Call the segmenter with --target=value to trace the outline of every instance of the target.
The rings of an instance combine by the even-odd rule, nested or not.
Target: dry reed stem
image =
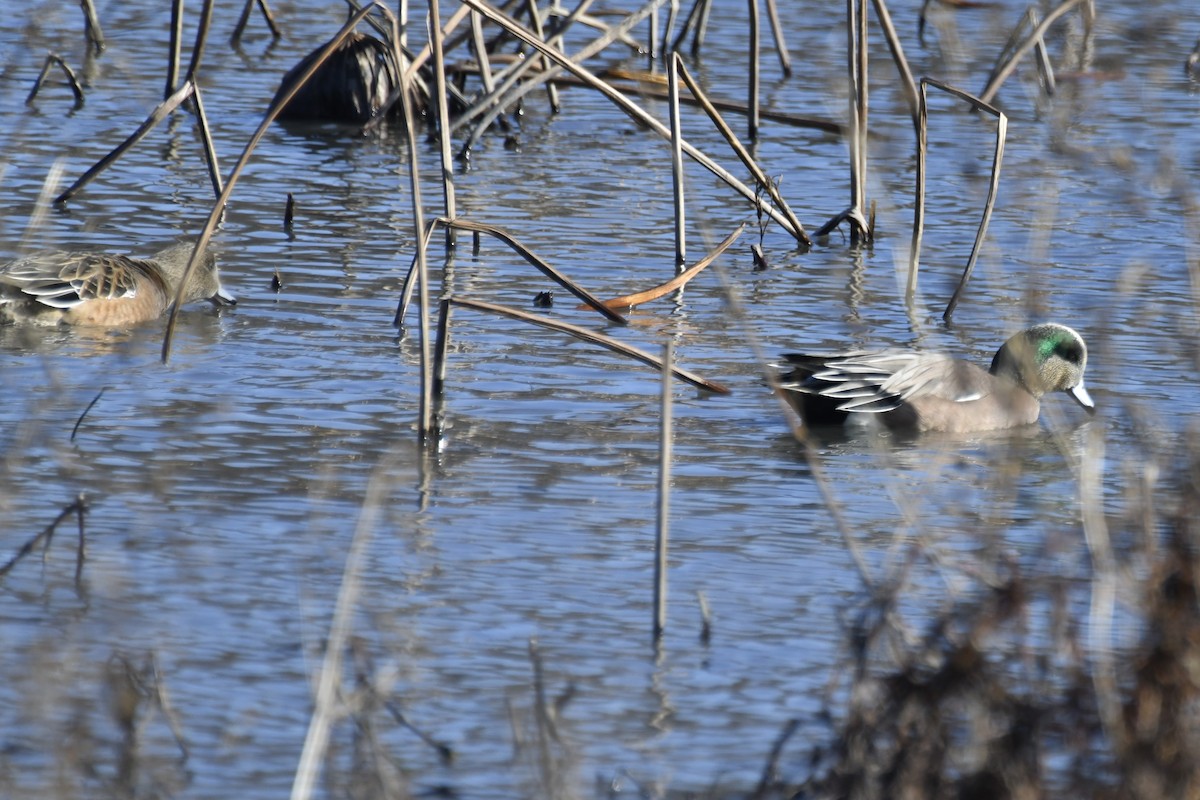
[[[851,73],[852,93],[851,115],[855,118],[855,128],[851,135],[852,173],[852,208],[859,211],[860,217],[864,212],[867,201],[866,189],[867,183],[867,140],[869,99],[866,0],[848,0],[848,7],[851,11],[849,26],[851,30]],[[872,235],[868,224],[861,232],[868,241]],[[852,227],[851,241],[858,239]]]
[[[54,205],[65,203],[87,185],[105,169],[141,140],[154,127],[168,116],[195,92],[195,84],[186,81],[180,88],[167,99],[157,105],[150,115],[127,139],[115,148],[89,169],[67,189],[54,199]]]
[[[667,600],[670,496],[673,431],[671,369],[673,361],[672,341],[668,338],[663,347],[660,428],[659,467],[657,487],[657,501],[652,640],[660,641],[665,631],[667,612]]]
[[[664,59],[669,59],[674,51],[670,43],[671,34],[679,15],[679,0],[668,0],[668,15],[666,23],[663,27],[660,49],[660,53]]]
[[[927,168],[928,130],[928,101],[926,80],[922,78],[920,85],[916,118],[916,132],[917,138],[916,151],[914,216],[910,245],[909,269],[905,295],[906,304],[912,314],[917,285],[919,262],[924,226]]]
[[[30,105],[39,93],[53,65],[59,66],[66,78],[74,96],[76,109],[82,107],[84,100],[83,92],[75,73],[60,56],[52,52],[47,55],[41,71],[25,101],[25,105]]]
[[[748,97],[747,106],[749,110],[748,123],[748,138],[752,141],[757,140],[760,123],[759,111],[760,91],[759,61],[760,55],[760,31],[759,8],[758,0],[747,0],[748,10],[749,43],[748,86]]]
[[[760,342],[750,326],[746,324],[746,314],[738,296],[721,269],[716,271],[721,280],[730,312],[735,320],[739,321],[747,332],[747,340],[757,362],[793,437],[801,447],[811,475],[824,503],[858,570],[864,585],[870,587],[874,585],[866,560],[850,531],[839,503],[825,475],[819,453],[811,440],[806,422],[800,418],[785,396],[784,391],[779,385],[778,374],[765,357]]]
[[[52,522],[45,528],[23,544],[10,560],[0,567],[0,579],[4,578],[22,559],[28,555],[40,544],[44,543],[43,552],[48,549],[59,524],[73,514],[77,516],[79,528],[79,543],[76,550],[77,560],[75,575],[76,584],[78,585],[86,552],[85,543],[84,517],[89,508],[86,494],[80,493],[73,502],[63,508]]]
[[[712,617],[711,610],[706,597],[702,590],[697,590],[696,594],[698,607],[701,615],[701,628],[699,638],[700,643],[707,646],[711,642],[712,630]]]
[[[664,296],[683,287],[727,250],[740,236],[744,232],[746,224],[742,223],[728,235],[710,253],[669,281],[651,289],[603,301],[604,306],[613,310],[622,309],[629,309]],[[589,306],[578,306],[581,310]]]
[[[483,31],[482,18],[478,12],[470,11],[471,46],[478,68],[480,79],[485,93],[491,93],[495,87],[495,82],[491,70],[490,58]]]
[[[37,231],[44,225],[47,214],[51,206],[51,200],[61,181],[63,170],[61,157],[53,162],[44,179],[32,212],[24,230],[18,248],[18,252],[26,252]]]
[[[204,0],[200,15],[198,28],[188,68],[185,74],[185,80],[193,81],[202,61],[207,42],[208,34],[211,24],[211,20],[215,0]]]
[[[171,7],[171,17],[169,27],[169,39],[168,62],[163,97],[165,102],[178,88],[178,79],[180,67],[183,15],[183,0],[172,0]]]
[[[430,298],[426,252],[423,246],[416,255],[417,279],[419,283],[418,312],[420,359],[420,392],[418,412],[418,439],[422,446],[430,445],[433,423],[433,398],[434,370],[431,357],[429,310]],[[412,107],[413,94],[405,70],[398,69],[400,75],[399,92],[410,164],[410,193],[413,216],[414,235],[423,245],[428,243],[421,238],[425,227],[419,175],[419,150],[416,137],[415,118]],[[389,39],[398,68],[402,65],[403,54],[399,46],[400,35],[397,19],[385,6],[379,6],[393,27]],[[440,118],[442,122],[443,169],[452,163],[448,158],[448,135],[444,112]],[[443,94],[438,105],[445,111],[445,99]],[[447,201],[452,212],[453,197],[452,191]],[[441,89],[445,88],[444,71],[441,75]],[[436,0],[431,0],[431,9],[437,9]],[[449,177],[443,173],[443,186]],[[447,236],[447,244],[451,243],[452,237]]]
[[[543,60],[527,59],[508,70],[500,86],[490,95],[480,97],[465,110],[454,123],[456,129],[472,120],[474,124],[463,145],[462,152],[468,154],[478,139],[505,109],[562,71],[559,67],[550,65],[524,82],[518,82]],[[651,3],[616,27],[597,38],[569,58],[580,63],[603,50],[619,38],[620,34],[630,29],[657,7]],[[548,51],[560,52],[552,43],[543,43],[540,38],[523,28],[514,20],[509,21],[521,32],[509,31],[546,55]],[[584,13],[594,0],[584,0],[560,23],[557,41],[562,41],[561,34],[574,23],[583,19]]]
[[[850,180],[850,205],[819,228],[814,235],[821,237],[829,234],[843,222],[850,222],[851,242],[869,241],[871,237],[871,225],[863,212],[866,205],[867,130],[868,110],[866,23],[866,0],[846,0],[847,69],[848,85],[848,121],[846,138],[849,150]]]
[[[279,113],[336,49],[353,31],[356,25],[377,6],[389,15],[387,8],[379,4],[372,4],[352,15],[290,89],[278,96],[268,109],[261,123],[249,140],[212,208],[199,236],[183,275],[169,315],[161,351],[161,359],[165,364],[169,361],[175,326],[180,309],[182,293],[211,238],[229,197],[256,146]],[[186,81],[173,98],[183,99],[180,95],[195,86],[191,81]]]
[[[673,202],[675,209],[674,221],[675,239],[675,266],[677,271],[681,270],[686,261],[686,206],[685,183],[682,154],[682,134],[679,99],[679,71],[680,61],[677,53],[671,53],[667,64],[668,72],[669,112],[671,133]]]
[[[278,39],[282,35],[266,0],[246,0],[238,21],[231,36],[231,44],[236,45],[241,39],[248,24],[252,6],[257,5],[271,33],[273,39]]]
[[[407,76],[409,81],[417,81],[420,68],[432,57],[431,43],[427,42],[425,46],[407,62]],[[453,31],[463,20],[468,18],[469,9],[459,7],[450,17],[442,27],[443,39],[450,36]],[[402,30],[401,41],[401,50],[404,51],[404,43],[406,36]]]
[[[190,77],[188,79],[195,87],[192,97],[200,130],[201,141],[205,154],[205,163],[209,173],[210,182],[214,191],[214,195],[219,196],[223,189],[219,163],[214,143],[204,107],[199,86],[195,84],[194,78]]]
[[[673,421],[671,405],[671,364],[674,360],[674,352],[670,338],[662,347],[662,396],[659,427],[659,473],[658,514],[656,518],[654,542],[654,624],[652,628],[652,637],[657,643],[667,629],[667,554],[671,538],[671,446],[673,434]]]
[[[108,386],[104,386],[100,390],[89,403],[80,415],[72,429],[69,439],[73,442],[83,421],[87,415],[108,389]]]
[[[790,77],[792,73],[790,56],[781,25],[778,12],[776,0],[766,0],[767,11],[782,72],[785,78]]]
[[[546,55],[589,85],[603,94],[634,119],[669,140],[671,135],[668,127],[627,98],[614,90],[603,81],[559,51],[539,41],[512,19],[480,0],[464,0],[465,3],[531,46]],[[755,192],[737,179],[692,145],[682,142],[682,148],[691,157],[751,202],[755,201]],[[767,209],[767,213],[798,240],[804,235],[803,230],[795,230],[782,214],[775,209]],[[554,69],[542,74],[543,80]],[[655,0],[654,4],[663,0]]]
[[[106,46],[105,39],[94,4],[93,0],[79,0],[85,15],[85,35],[87,40],[96,54],[102,53]]]
[[[1053,95],[1056,90],[1055,72],[1043,37],[1039,37],[1036,41],[1034,47],[1036,62],[1039,72],[1043,79],[1043,88],[1047,95]],[[1038,20],[1037,12],[1032,7],[1026,11],[1030,18],[1030,25],[1036,27]]]
[[[757,185],[767,192],[775,206],[788,222],[787,227],[804,247],[811,247],[812,243],[804,228],[780,192],[776,181],[772,181],[749,152],[741,143],[732,129],[725,121],[687,69],[680,59],[679,66],[681,76],[698,103],[737,156],[750,171]],[[754,198],[756,209],[769,214],[770,210],[762,206],[757,192]]]
[[[452,309],[450,298],[442,298],[439,303],[437,333],[434,351],[433,376],[432,390],[433,394],[433,415],[434,425],[440,429],[444,406],[444,394],[449,337],[450,320]]]
[[[1060,17],[1085,0],[1064,0],[1061,4],[1050,11],[1046,16],[1021,42],[1014,50],[1006,61],[993,72],[983,90],[979,93],[978,98],[982,103],[990,103],[1001,86],[1014,71],[1020,59],[1043,38],[1050,26]]]
[[[202,13],[190,64],[184,79],[178,89],[172,88],[173,81],[170,76],[178,70],[178,43],[175,26],[172,27],[172,52],[168,70],[168,95],[134,133],[88,170],[70,187],[55,199],[55,204],[65,203],[105,169],[141,140],[148,132],[189,98],[194,102],[201,132],[202,145],[205,152],[206,163],[215,195],[220,196],[222,192],[220,170],[210,130],[204,110],[195,76],[202,58],[212,13],[212,0],[206,0]]]
[[[916,85],[906,57],[892,21],[890,13],[884,0],[873,0],[874,7],[879,24],[884,33],[895,65],[901,81],[901,88],[913,118],[914,126],[917,125],[918,102]]]
[[[544,41],[546,39],[541,15],[538,10],[537,0],[527,0],[528,11],[533,33],[540,39]],[[546,89],[552,115],[560,112],[560,106],[557,88],[552,82],[547,82]],[[543,69],[549,67],[549,63],[544,56],[540,56],[535,59]],[[651,15],[652,22],[656,19],[656,15]]]
[[[486,233],[500,240],[524,258],[527,262],[585,303],[587,307],[594,309],[612,322],[624,325],[626,321],[623,316],[576,283],[561,273],[526,247],[507,231],[496,226],[463,219],[449,220],[445,218],[437,218],[429,223],[424,236],[417,237],[420,245],[418,256],[424,249],[435,226],[450,226],[479,233]],[[419,276],[414,275],[415,261],[406,278],[394,323],[399,328],[407,312],[414,284],[419,282]]]
[[[639,96],[663,100],[668,99],[668,92],[650,82],[646,73],[637,73],[615,68],[609,68],[598,74],[615,90],[623,94]],[[760,119],[800,128],[809,128],[838,136],[845,135],[846,128],[839,123],[831,121],[768,110],[760,110]],[[707,101],[722,112],[746,115],[750,112],[743,104],[731,101],[710,98]],[[571,76],[559,76],[553,79],[558,85],[583,86],[589,85]],[[698,106],[701,102],[689,94],[680,94],[680,102]],[[611,78],[626,79],[640,83],[615,83]]]
[[[332,725],[343,713],[341,690],[343,658],[352,629],[352,623],[367,551],[389,482],[385,474],[392,461],[388,458],[377,466],[370,477],[346,558],[336,603],[325,645],[325,653],[316,682],[313,711],[292,786],[291,800],[308,800],[315,788],[321,765],[325,759]]]
[[[444,216],[451,219],[457,216],[454,179],[454,161],[451,149],[447,89],[443,43],[443,34],[440,25],[433,25],[430,46],[434,69],[434,102],[437,118],[437,127],[439,143],[439,150],[442,172],[441,181],[443,200]],[[428,0],[430,20],[441,20],[439,0]],[[446,226],[446,247],[452,247],[457,244],[453,226]],[[411,153],[415,167],[418,153],[414,148]],[[417,231],[422,230],[421,220],[417,219]],[[415,184],[416,175],[415,171],[413,176]],[[402,62],[397,61],[398,68]]]
[[[468,152],[481,134],[510,104],[538,86],[535,80],[518,95],[509,98],[510,93],[525,74],[533,70],[539,59],[524,59],[503,70],[499,85],[494,83],[490,90],[485,84],[483,93],[478,93],[466,106],[452,123],[452,130],[458,130],[470,122],[482,117],[469,134],[463,148],[464,153]],[[556,26],[558,33],[557,40],[581,18],[595,0],[583,0]],[[591,43],[602,42],[606,45],[612,42],[602,36]],[[541,74],[550,73],[552,67],[547,63]],[[585,52],[590,48],[586,47],[580,52]],[[481,14],[476,10],[473,14]]]
[[[703,45],[711,16],[712,0],[700,0],[700,12],[691,49],[691,56],[697,57]]]
[[[932,78],[921,78],[918,119],[917,182],[913,230],[910,250],[909,273],[906,291],[906,302],[911,305],[915,297],[919,264],[920,247],[923,234],[927,162],[927,111],[928,107],[927,86],[932,86],[971,104],[974,109],[986,112],[997,118],[997,133],[987,197],[969,259],[958,285],[943,314],[943,319],[949,322],[972,274],[994,209],[1006,139],[1007,116],[997,108],[962,90]]]
[[[662,369],[663,365],[660,359],[640,349],[591,330],[498,304],[464,298],[448,298],[452,306],[474,309],[508,317],[567,334],[586,342],[600,346],[657,369]],[[707,379],[681,368],[672,366],[671,371],[678,378],[700,389],[718,394],[729,394],[730,390],[721,384]]]

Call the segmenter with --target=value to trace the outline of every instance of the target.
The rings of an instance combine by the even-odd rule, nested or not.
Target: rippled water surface
[[[681,296],[638,308],[627,327],[609,326],[563,298],[541,315],[597,329],[655,353],[670,338],[681,365],[733,388],[727,397],[675,386],[669,623],[657,658],[650,641],[660,382],[654,371],[563,335],[467,310],[456,311],[448,369],[445,435],[438,452],[424,456],[415,439],[419,339],[390,325],[414,241],[405,144],[396,130],[366,137],[340,130],[272,127],[258,148],[213,242],[237,308],[189,307],[181,316],[170,364],[160,363],[161,322],[122,332],[0,330],[1,561],[6,561],[82,492],[88,497],[86,565],[76,588],[73,519],[0,581],[0,795],[28,797],[93,796],[117,776],[113,665],[155,660],[188,753],[183,760],[164,715],[147,715],[139,742],[141,793],[199,797],[279,798],[290,789],[312,707],[310,690],[356,526],[368,531],[353,625],[363,672],[393,679],[385,690],[409,722],[456,753],[451,765],[381,710],[374,729],[412,790],[475,798],[535,795],[533,770],[513,750],[533,733],[533,639],[551,698],[570,692],[559,721],[580,793],[622,774],[641,785],[752,787],[787,720],[803,723],[782,766],[800,771],[805,748],[820,742],[826,686],[842,652],[841,619],[863,582],[811,469],[762,379],[757,352],[913,343],[954,350],[980,363],[1031,316],[1076,326],[1092,345],[1087,380],[1101,412],[1089,421],[1063,396],[1046,402],[1040,431],[996,439],[895,441],[866,429],[820,445],[821,473],[868,570],[882,568],[908,536],[929,535],[950,559],[980,548],[974,533],[993,529],[1016,557],[1039,553],[1048,535],[1068,538],[1060,569],[1083,571],[1076,464],[1090,430],[1105,434],[1104,494],[1118,508],[1137,430],[1165,440],[1186,428],[1200,410],[1193,347],[1196,317],[1187,263],[1197,236],[1183,216],[1198,187],[1200,88],[1182,69],[1198,32],[1187,0],[1132,4],[1099,3],[1094,36],[1081,56],[1077,18],[1055,30],[1050,52],[1062,63],[1057,93],[1048,100],[1027,63],[998,96],[1011,122],[997,209],[972,285],[949,329],[940,317],[970,251],[990,169],[993,126],[936,92],[931,103],[929,210],[920,294],[910,312],[902,299],[914,180],[913,134],[881,36],[873,33],[870,187],[880,234],[872,247],[854,248],[839,232],[804,254],[776,227],[763,236],[771,268],[753,270],[754,209],[694,165],[687,170],[690,259],[746,221],[749,231]],[[37,2],[0,17],[0,259],[43,248],[148,253],[203,226],[212,198],[192,117],[177,113],[60,210],[38,198],[66,186],[140,124],[163,93],[167,3],[101,2],[108,50],[86,59],[77,5]],[[460,214],[501,226],[599,296],[616,296],[666,281],[674,267],[669,147],[595,95],[565,88],[560,116],[531,94],[512,149],[500,133],[485,136],[458,182]],[[285,71],[341,24],[340,4],[284,3],[274,8],[286,35],[271,43],[258,20],[238,48],[227,43],[242,3],[219,0],[201,82],[223,170],[234,164]],[[764,53],[763,103],[772,111],[841,120],[845,37],[825,3],[782,3],[796,74],[782,79],[773,53]],[[978,91],[1023,7],[1009,3],[967,10],[934,9],[922,43],[913,8],[892,9],[914,71]],[[754,150],[811,231],[848,202],[846,150],[836,138],[766,120]],[[549,282],[494,240],[473,252],[468,237],[452,256],[430,249],[436,291],[527,308]],[[689,66],[718,98],[745,97],[744,3],[717,3],[704,52]],[[74,111],[67,88],[54,84],[23,105],[48,49],[80,70],[88,99]],[[741,174],[719,135],[692,110],[684,114],[690,140]],[[334,731],[339,794],[359,731],[345,720]],[[712,640],[701,642],[700,593],[712,611]],[[421,140],[424,175],[437,171],[436,146]],[[281,225],[287,193],[298,203],[293,232]],[[440,191],[426,185],[427,214],[439,214]],[[1015,450],[1019,474],[995,470]]]

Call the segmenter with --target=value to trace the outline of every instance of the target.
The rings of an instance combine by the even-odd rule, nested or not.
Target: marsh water
[[[1116,515],[1148,451],[1196,426],[1195,287],[1200,87],[1183,69],[1200,27],[1188,0],[1098,4],[1093,37],[1082,41],[1076,14],[1048,42],[1061,71],[1051,98],[1028,60],[997,97],[1011,120],[997,207],[974,278],[951,327],[940,319],[968,256],[987,189],[995,125],[942,95],[931,99],[929,209],[918,298],[903,302],[915,169],[912,126],[880,34],[872,27],[870,199],[876,203],[878,239],[860,248],[838,232],[805,253],[775,226],[762,236],[771,267],[756,271],[749,248],[759,238],[753,208],[694,164],[687,169],[689,261],[746,221],[740,241],[682,293],[632,311],[628,327],[610,326],[564,298],[537,313],[597,329],[655,353],[670,339],[680,364],[733,389],[723,397],[675,385],[668,626],[657,651],[650,637],[661,379],[653,370],[561,334],[461,309],[454,317],[443,438],[425,454],[416,441],[419,339],[391,326],[403,274],[415,253],[405,144],[397,128],[366,136],[334,127],[272,127],[256,151],[213,242],[236,309],[187,308],[167,366],[159,360],[163,323],[117,332],[0,329],[0,561],[6,561],[85,493],[87,560],[75,584],[75,521],[64,522],[47,551],[27,555],[0,584],[0,796],[95,797],[123,781],[139,796],[274,798],[289,792],[312,710],[312,686],[356,527],[368,530],[353,625],[361,666],[413,726],[455,752],[451,763],[382,710],[368,732],[348,719],[335,726],[329,793],[340,794],[370,733],[410,791],[475,798],[537,796],[538,770],[524,758],[535,735],[534,639],[548,696],[560,699],[561,770],[582,797],[611,788],[745,789],[757,782],[773,743],[792,718],[801,722],[779,764],[799,773],[838,698],[827,690],[844,654],[843,617],[863,595],[855,552],[876,578],[914,536],[953,563],[990,547],[1088,580],[1078,464],[1099,458],[1101,502]],[[213,202],[192,117],[177,113],[62,209],[46,202],[135,129],[163,95],[168,4],[145,1],[100,3],[108,49],[88,58],[77,5],[37,2],[0,18],[0,259],[48,248],[144,253],[199,230]],[[565,88],[558,116],[538,93],[527,99],[513,139],[486,134],[457,182],[460,214],[508,229],[539,255],[603,298],[644,289],[674,275],[669,146],[590,91]],[[761,353],[904,345],[948,349],[986,366],[999,342],[1033,318],[1075,326],[1091,344],[1087,381],[1100,412],[1090,420],[1064,396],[1047,399],[1039,428],[1010,436],[898,441],[869,427],[817,442],[825,495],[762,377]],[[235,162],[286,70],[341,25],[340,3],[274,5],[285,37],[272,42],[257,18],[238,47],[226,44],[242,3],[219,0],[200,82],[224,170]],[[845,32],[828,3],[795,2],[782,9],[795,74],[784,79],[771,50],[763,51],[765,109],[843,120]],[[921,41],[913,3],[891,9],[914,71],[978,92],[1024,5],[1004,2],[976,9],[934,8]],[[847,152],[839,138],[766,120],[753,150],[811,231],[849,202]],[[431,249],[434,291],[526,308],[552,284],[496,241]],[[119,663],[155,664],[187,753],[183,758],[164,713],[141,707],[137,774],[121,769],[112,675]],[[745,98],[745,4],[717,2],[703,51],[688,65],[716,98]],[[82,72],[87,102],[73,111],[69,90],[55,82],[23,104],[49,49]],[[719,133],[688,109],[687,138],[739,172]],[[593,66],[644,67],[627,49]],[[421,139],[423,174],[437,173],[436,146]],[[294,228],[282,226],[286,194],[297,200]],[[711,614],[711,637],[702,640],[701,595]],[[432,183],[424,193],[428,214],[441,213]]]

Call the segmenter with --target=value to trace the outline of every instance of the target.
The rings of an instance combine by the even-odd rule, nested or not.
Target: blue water
[[[415,241],[403,138],[272,128],[257,149],[213,242],[237,308],[190,307],[181,317],[170,364],[160,363],[161,323],[121,334],[1,330],[0,563],[46,526],[82,491],[90,498],[82,586],[74,587],[74,522],[0,581],[0,795],[28,797],[94,796],[115,773],[121,736],[108,705],[110,656],[156,660],[189,753],[183,763],[164,714],[143,705],[137,782],[188,797],[278,797],[289,791],[309,720],[312,684],[359,514],[376,509],[353,625],[374,676],[394,676],[386,690],[413,724],[456,751],[450,767],[382,710],[369,718],[414,794],[445,785],[463,798],[538,796],[535,771],[514,749],[532,735],[534,695],[529,640],[536,636],[551,698],[574,687],[560,717],[567,780],[583,796],[614,776],[683,789],[754,786],[776,735],[792,717],[803,722],[781,765],[801,776],[807,747],[821,742],[829,681],[842,656],[842,618],[864,587],[846,538],[877,581],[917,539],[956,576],[996,549],[1033,562],[1049,539],[1065,541],[1051,567],[1086,581],[1076,465],[1093,430],[1106,442],[1103,485],[1110,513],[1122,513],[1125,482],[1148,457],[1134,432],[1165,443],[1195,421],[1195,225],[1183,213],[1196,192],[1200,87],[1182,69],[1195,37],[1184,0],[1167,1],[1100,11],[1089,65],[1071,67],[1078,18],[1056,32],[1050,48],[1064,66],[1056,96],[1045,98],[1027,64],[998,96],[1011,121],[998,204],[971,287],[949,328],[939,320],[968,256],[988,183],[994,126],[943,97],[931,102],[928,221],[917,304],[903,302],[913,191],[913,135],[880,35],[873,30],[870,196],[877,204],[878,240],[860,249],[837,233],[805,254],[775,227],[762,237],[772,268],[753,271],[754,210],[696,166],[687,168],[691,260],[744,221],[752,224],[732,250],[677,297],[639,308],[624,329],[577,310],[560,290],[549,317],[597,329],[656,354],[672,338],[680,365],[732,387],[729,397],[675,387],[669,623],[658,659],[650,641],[660,379],[653,370],[547,330],[459,309],[451,339],[444,439],[424,455],[415,438],[419,347],[414,326],[399,340],[390,323]],[[201,227],[213,200],[190,116],[173,117],[62,209],[39,207],[38,195],[57,164],[65,187],[137,126],[161,96],[167,12],[154,2],[121,2],[99,9],[110,47],[86,68],[78,8],[45,2],[0,19],[0,183],[9,199],[0,222],[0,259],[47,247],[144,253]],[[546,260],[602,297],[629,293],[671,278],[674,254],[668,146],[589,92],[567,88],[557,117],[537,92],[527,101],[516,152],[489,134],[457,183],[461,214],[506,228]],[[816,448],[827,499],[762,380],[758,352],[920,343],[987,364],[998,343],[1031,318],[1060,320],[1089,339],[1088,384],[1101,412],[1088,422],[1066,397],[1047,401],[1041,431],[1013,438],[898,442],[866,429]],[[342,9],[275,8],[287,36],[271,44],[258,22],[236,52],[225,43],[242,4],[219,1],[201,84],[224,170],[230,170],[287,68],[336,30]],[[772,53],[764,52],[764,103],[777,112],[841,119],[844,35],[825,4],[804,2],[785,10],[795,74],[784,81]],[[913,9],[892,8],[914,70],[978,92],[1018,9],[935,10],[922,46]],[[811,231],[848,203],[846,149],[835,138],[766,121],[754,151]],[[453,294],[526,308],[550,283],[494,240],[473,255],[468,238],[451,258],[430,249],[435,296]],[[717,97],[742,99],[745,89],[743,5],[716,8],[702,59],[689,65]],[[87,101],[73,112],[66,88],[50,85],[31,108],[23,103],[48,48],[85,73]],[[336,725],[329,793],[352,782],[355,727]],[[741,174],[719,135],[693,110],[685,112],[689,140]],[[925,566],[913,590],[939,596],[946,574]],[[701,644],[698,592],[712,609],[712,640]],[[293,232],[281,225],[288,191],[298,203]],[[421,145],[426,180],[438,169],[434,145]],[[439,214],[439,191],[426,184],[427,215]],[[603,63],[643,64],[614,51]],[[372,475],[383,490],[368,504]]]

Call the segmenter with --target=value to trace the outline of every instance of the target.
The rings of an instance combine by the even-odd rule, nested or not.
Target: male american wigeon
[[[171,306],[193,249],[193,243],[184,241],[170,246],[148,259],[88,252],[54,252],[38,254],[0,266],[0,323],[23,322],[120,327],[158,318]],[[189,277],[182,299],[184,303],[207,299],[216,305],[231,305],[237,302],[221,285],[214,256],[207,251]]]
[[[839,424],[852,414],[874,414],[890,428],[961,433],[1013,428],[1037,422],[1042,395],[1055,391],[1067,392],[1091,414],[1095,407],[1082,380],[1087,358],[1086,345],[1078,333],[1065,325],[1047,323],[1032,326],[1011,337],[997,352],[988,372],[971,363],[942,354],[905,351],[859,352],[831,355],[784,354],[778,383],[788,399],[808,425]]]

